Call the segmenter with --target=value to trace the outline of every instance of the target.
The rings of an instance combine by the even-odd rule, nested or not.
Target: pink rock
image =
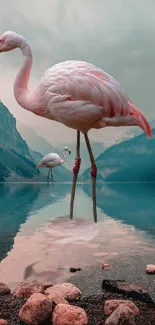
[[[37,293],[43,293],[44,291],[44,289],[42,285],[36,283],[32,284],[30,284],[22,282],[23,283],[21,283],[14,289],[13,296],[21,298],[29,298],[32,294]]]
[[[95,253],[94,256],[97,257],[101,257],[108,256],[110,254],[106,252],[97,252],[99,253]]]
[[[8,325],[8,321],[3,319],[0,319],[0,325]]]
[[[35,293],[29,298],[19,312],[19,317],[21,321],[29,325],[37,325],[42,323],[45,322],[48,317],[50,317],[50,316],[52,312],[52,302],[44,295],[40,293]]]
[[[105,323],[105,325],[118,325],[122,324],[131,325],[135,325],[134,316],[132,310],[125,304],[120,304],[115,310],[107,319]]]
[[[102,266],[102,269],[109,268],[111,267],[110,264],[106,263],[105,262]]]
[[[63,283],[61,284],[55,285],[45,290],[45,294],[48,295],[53,293],[58,295],[63,296],[63,298],[68,300],[70,301],[75,300],[79,300],[81,297],[81,291],[74,285],[70,283]]]
[[[54,290],[52,293],[47,296],[49,300],[53,302],[57,305],[58,304],[69,304],[69,302],[65,299],[64,298],[61,294],[58,294],[58,292],[54,292]]]
[[[52,324],[55,325],[86,325],[88,324],[88,320],[87,316],[85,312],[82,308],[75,306],[68,305],[62,304],[58,304],[55,308],[52,315]]]
[[[150,265],[152,264],[146,266],[146,273],[149,274],[155,274],[155,265]]]
[[[139,315],[139,309],[137,307],[132,301],[128,300],[119,300],[115,299],[117,300],[107,300],[104,305],[104,311],[105,315],[109,315],[108,316],[112,314],[116,308],[122,304],[123,304],[130,308],[135,316]]]
[[[53,286],[53,283],[49,281],[40,282],[32,281],[32,284],[35,284],[43,286],[43,289],[46,290],[48,288]]]
[[[0,282],[0,295],[2,295],[9,294],[11,291],[9,287],[4,283]]]

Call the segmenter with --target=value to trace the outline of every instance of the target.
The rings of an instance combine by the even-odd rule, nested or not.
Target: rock
[[[29,298],[32,294],[37,293],[43,293],[44,291],[44,289],[42,285],[36,283],[32,284],[30,284],[22,282],[23,283],[21,283],[14,289],[13,296],[20,298]]]
[[[63,283],[61,284],[55,285],[45,290],[45,293],[46,295],[53,294],[53,293],[63,297],[65,299],[66,299],[70,301],[75,300],[79,300],[81,297],[81,291],[74,285],[70,283]]]
[[[86,325],[88,324],[88,320],[87,316],[85,312],[82,308],[75,306],[60,304],[58,304],[55,308],[52,315],[52,324],[55,325]]]
[[[135,316],[139,315],[139,309],[137,307],[132,301],[128,300],[119,300],[115,299],[117,300],[107,300],[104,305],[104,311],[105,315],[109,316],[110,315],[111,315],[114,310],[119,306],[122,304],[124,304],[131,309],[134,315]]]
[[[21,321],[27,324],[32,325],[36,325],[44,323],[50,316],[52,312],[52,302],[44,295],[40,293],[34,293],[26,302],[19,312],[19,317]]]
[[[154,302],[148,293],[145,289],[141,287],[136,284],[131,284],[123,280],[103,280],[102,285],[102,290],[104,290],[108,291],[112,293],[124,294],[126,297],[131,298],[135,300],[143,301],[144,302],[154,306]]]
[[[117,308],[116,308],[114,312],[109,316],[105,322],[105,325],[135,325],[134,316],[132,311],[127,305],[123,304],[122,304]]]
[[[11,291],[9,287],[4,283],[0,282],[0,295],[2,295],[9,294]]]
[[[70,268],[70,272],[73,273],[79,271],[81,271],[81,268]]]
[[[102,269],[109,268],[111,267],[110,264],[106,263],[105,262],[102,266]]]
[[[155,265],[150,265],[152,264],[146,266],[146,273],[149,274],[155,274]]]
[[[46,290],[48,288],[53,286],[53,283],[49,282],[42,282],[41,285],[42,285],[44,290]]]
[[[7,325],[8,323],[8,321],[4,319],[0,319],[0,325]]]
[[[31,283],[43,286],[43,289],[46,290],[48,288],[53,286],[53,283],[51,282],[46,281],[48,282],[44,281],[46,282],[38,282],[34,281]]]
[[[65,299],[64,298],[61,294],[57,294],[59,293],[53,291],[53,293],[52,293],[47,296],[50,301],[54,302],[55,305],[60,304],[69,304],[69,302]]]

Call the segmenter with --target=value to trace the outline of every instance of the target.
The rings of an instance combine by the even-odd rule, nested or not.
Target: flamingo
[[[46,70],[39,84],[36,88],[34,92],[30,92],[28,88],[28,83],[32,65],[32,51],[26,40],[23,36],[11,31],[7,31],[0,36],[0,52],[5,52],[20,48],[23,57],[23,61],[14,83],[14,95],[18,104],[25,109],[39,116],[59,122],[70,128],[77,130],[77,140],[75,164],[73,170],[73,179],[70,206],[70,218],[73,218],[73,212],[76,184],[81,162],[80,153],[80,132],[83,133],[90,157],[91,167],[90,172],[92,179],[92,195],[94,220],[97,221],[96,200],[96,186],[97,168],[88,136],[88,131],[93,128],[98,129],[110,126],[116,127],[123,126],[139,126],[150,138],[152,135],[152,131],[148,122],[142,113],[135,106],[117,81],[111,76],[99,68],[88,62],[72,60],[58,63]]]
[[[66,146],[63,148],[62,157],[55,153],[50,153],[44,156],[41,160],[36,167],[37,168],[43,167],[45,168],[49,168],[49,171],[47,177],[48,182],[51,174],[52,184],[54,181],[52,172],[52,168],[56,167],[57,166],[61,165],[65,163],[65,159],[64,152],[68,152],[70,156],[71,152],[71,150]]]

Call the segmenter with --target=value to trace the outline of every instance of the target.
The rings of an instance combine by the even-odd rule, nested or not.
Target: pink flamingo
[[[37,165],[36,168],[41,168],[39,167],[48,168],[49,170],[47,177],[47,181],[49,181],[50,175],[51,173],[51,179],[53,184],[54,182],[52,171],[52,169],[65,163],[65,157],[64,152],[68,152],[70,156],[71,152],[71,151],[66,145],[63,149],[62,155],[61,158],[58,154],[54,153],[50,153],[44,156],[41,160]]]
[[[8,31],[0,36],[0,52],[10,51],[16,48],[20,48],[23,56],[23,62],[15,81],[14,86],[14,93],[16,100],[20,106],[35,114],[61,123],[69,127],[77,130],[77,142],[75,164],[73,171],[73,180],[70,207],[70,217],[73,218],[73,211],[76,183],[81,161],[80,154],[80,132],[83,132],[89,154],[91,163],[91,168],[90,173],[92,177],[92,192],[94,219],[97,222],[96,201],[96,183],[97,169],[88,136],[88,131],[93,128],[98,129],[109,126],[139,126],[150,138],[153,134],[149,124],[141,112],[135,107],[118,82],[112,77],[99,68],[89,63],[81,61],[67,61],[56,64],[45,72],[37,88],[33,93],[29,92],[28,85],[32,63],[32,53],[30,47],[23,36],[19,35],[14,32]]]

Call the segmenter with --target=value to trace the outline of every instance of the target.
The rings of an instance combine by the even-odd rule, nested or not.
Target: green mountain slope
[[[0,182],[9,181],[46,181],[46,177],[47,173],[46,173],[36,169],[36,165],[43,156],[38,153],[34,153],[28,146],[25,140],[21,136],[16,127],[16,120],[2,102],[0,102],[0,121],[1,119],[0,128]],[[70,172],[63,166],[61,166],[62,168],[57,167],[54,172],[56,180],[66,181],[70,180],[72,176]]]
[[[98,167],[98,181],[104,181],[104,180],[112,182],[127,181],[155,181],[155,127],[153,130],[153,135],[151,139],[146,137],[144,133],[129,140],[120,143],[109,148],[95,160]],[[84,172],[81,178],[83,181],[87,181],[89,177],[89,169],[84,171]]]

